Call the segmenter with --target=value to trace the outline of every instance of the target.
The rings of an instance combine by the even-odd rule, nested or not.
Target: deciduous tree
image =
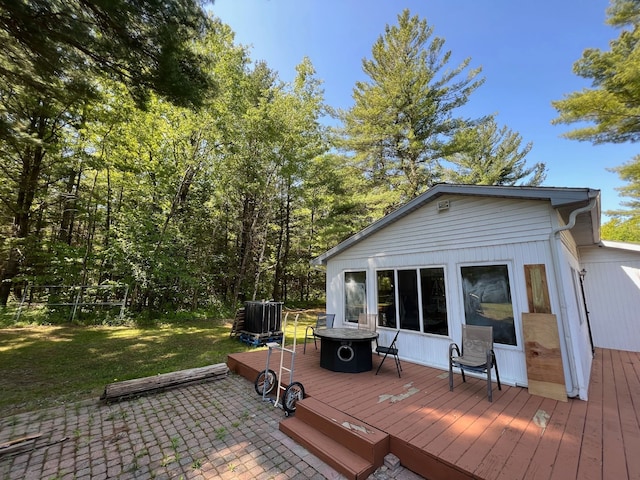
[[[193,49],[194,41],[203,37],[210,22],[196,0],[96,1],[33,0],[28,2],[0,0],[0,102],[0,153],[3,158],[1,179],[9,185],[2,189],[2,217],[11,216],[12,222],[2,222],[4,243],[0,248],[3,258],[0,267],[0,305],[6,305],[12,282],[25,258],[25,249],[20,246],[31,241],[33,216],[47,204],[35,207],[45,196],[49,186],[59,181],[58,172],[74,173],[76,180],[68,179],[67,190],[79,180],[80,172],[64,166],[77,164],[79,152],[64,150],[64,136],[81,136],[88,113],[99,99],[105,102],[105,85],[110,81],[125,84],[139,106],[144,105],[153,91],[179,105],[200,105],[213,83],[204,68],[203,57]],[[69,229],[68,225],[60,225],[60,234]]]

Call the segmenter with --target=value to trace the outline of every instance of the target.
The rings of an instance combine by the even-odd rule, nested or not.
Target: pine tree
[[[485,81],[479,77],[481,68],[469,69],[470,59],[466,59],[455,68],[448,67],[452,52],[443,50],[445,39],[433,36],[433,28],[417,16],[411,16],[407,9],[398,16],[398,25],[388,26],[372,47],[372,59],[363,59],[363,69],[370,80],[357,83],[353,92],[354,106],[342,114],[343,125],[341,147],[353,154],[353,160],[369,181],[369,188],[373,195],[384,195],[381,207],[384,212],[420,194],[439,180],[438,161],[444,157],[456,132],[470,125],[471,121],[456,115],[457,109],[467,103],[469,96]]]
[[[608,16],[607,23],[613,27],[621,29],[619,37],[610,42],[610,50],[606,51],[591,48],[584,51],[582,57],[573,65],[574,74],[592,81],[591,87],[566,95],[564,99],[552,102],[560,116],[554,120],[554,124],[579,124],[579,126],[565,134],[566,138],[582,141],[589,141],[595,144],[609,143],[638,142],[640,138],[640,41],[640,3],[636,0],[613,0],[607,11]],[[607,212],[615,216],[628,218],[635,229],[640,219],[640,156],[635,156],[629,163],[613,169],[629,184],[619,189],[623,196],[628,196],[631,200],[622,204],[632,209]],[[612,227],[626,228],[623,222]]]
[[[453,167],[445,168],[444,175],[445,181],[452,183],[492,185],[514,185],[518,183],[531,186],[540,185],[544,179],[546,167],[543,163],[538,163],[531,167],[527,168],[526,163],[526,156],[531,151],[533,144],[529,143],[521,147],[523,137],[504,126],[500,129],[492,115],[488,120],[470,128],[459,131],[456,135],[456,141],[458,145],[457,152],[446,159]]]

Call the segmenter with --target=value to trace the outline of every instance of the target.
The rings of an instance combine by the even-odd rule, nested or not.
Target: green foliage
[[[590,141],[595,144],[608,143],[637,142],[640,138],[640,78],[637,73],[640,69],[640,3],[634,0],[613,0],[608,10],[608,24],[621,29],[619,37],[610,42],[610,50],[586,49],[581,58],[574,65],[574,74],[592,81],[592,87],[566,95],[563,100],[551,102],[560,115],[553,122],[559,124],[579,124],[579,126],[564,135],[568,138],[583,141]],[[630,196],[632,200],[627,204],[633,208],[627,212],[612,212],[613,214],[631,216],[638,219],[638,200],[640,196],[640,177],[638,173],[638,160],[637,156],[633,161],[616,169],[622,179],[630,184],[620,189],[623,195]],[[623,226],[614,223],[615,228]]]
[[[57,98],[68,90],[85,99],[97,96],[99,91],[94,82],[94,76],[105,76],[126,84],[140,105],[145,103],[150,89],[180,105],[201,104],[204,94],[211,85],[210,79],[203,71],[203,60],[191,47],[193,39],[199,39],[207,24],[207,18],[198,1],[192,0],[173,0],[169,2],[157,0],[133,1],[122,0],[70,2],[58,0],[34,0],[27,2],[4,0],[0,3],[0,41],[3,45],[3,52],[0,58],[0,77],[12,85],[27,85],[43,97]]]
[[[630,161],[618,167],[611,169],[612,171],[617,172],[621,179],[628,183],[619,189],[622,195],[630,199],[622,203],[623,206],[628,207],[628,209],[608,212],[613,215],[631,217],[640,220],[640,155],[635,157]]]
[[[640,63],[640,30],[638,21],[640,12],[640,6],[638,2],[627,0],[613,0],[608,11],[609,16],[608,21],[612,26],[623,28],[618,39],[610,42],[610,50],[586,49],[581,58],[574,65],[574,74],[592,81],[592,87],[566,95],[564,99],[552,103],[560,115],[554,122],[568,124],[587,122],[587,126],[581,126],[565,134],[567,138],[591,141],[596,144],[605,143],[618,143],[627,141],[638,142],[640,130],[638,120],[640,113],[640,105],[638,98],[640,83],[637,73]]]
[[[526,169],[519,136],[507,130],[480,132],[484,124],[460,118],[456,111],[482,83],[479,69],[470,69],[468,58],[452,70],[448,65],[450,54],[426,23],[404,11],[373,47],[372,58],[362,63],[372,82],[359,82],[354,90],[355,107],[342,115],[344,126],[339,139],[323,125],[323,117],[331,113],[311,61],[304,57],[292,82],[284,82],[263,62],[252,62],[246,49],[235,44],[232,30],[215,18],[206,18],[196,0],[88,2],[37,1],[18,4],[0,0],[0,38],[7,46],[0,54],[0,238],[0,305],[10,308],[21,299],[27,284],[64,286],[123,284],[129,286],[128,320],[234,307],[243,300],[271,298],[300,305],[322,303],[325,290],[324,272],[312,268],[309,261],[443,178],[441,164],[446,157],[474,181],[508,183],[531,173],[534,184],[544,168]],[[61,324],[69,320],[68,307],[48,305],[24,321]],[[87,307],[75,319],[82,324],[118,322],[111,311],[100,317]],[[479,167],[492,173],[491,177],[474,178]],[[483,151],[472,148],[483,135]],[[184,71],[175,72],[177,59]]]
[[[481,68],[468,70],[470,59],[465,59],[458,67],[449,68],[450,51],[444,51],[444,38],[432,37],[434,29],[406,9],[398,18],[398,26],[387,26],[384,33],[372,47],[372,58],[363,60],[363,69],[369,78],[369,82],[357,82],[353,94],[355,105],[342,115],[344,125],[342,147],[354,153],[353,161],[369,181],[369,192],[385,194],[379,201],[384,212],[418,195],[439,180],[437,161],[444,157],[456,132],[471,123],[456,114],[457,109],[467,103],[470,96],[485,80],[478,78]]]
[[[624,197],[628,197],[627,201],[622,202],[622,205],[627,208],[606,212],[614,218],[602,226],[601,234],[604,239],[611,240],[640,243],[640,156],[636,156],[633,160],[621,166],[611,169],[619,174],[620,178],[628,183],[618,189]]]
[[[615,218],[602,225],[601,232],[601,237],[606,240],[635,243],[640,243],[640,221],[636,218],[628,220],[618,219],[620,218]]]
[[[494,117],[492,116],[478,125],[457,131],[454,138],[456,153],[447,158],[448,163],[452,164],[455,168],[445,168],[443,174],[445,181],[452,183],[490,185],[514,185],[518,183],[531,186],[540,185],[545,177],[545,164],[539,163],[527,169],[526,164],[526,156],[532,148],[531,142],[521,148],[522,137],[518,134],[513,132],[505,126],[499,129]]]

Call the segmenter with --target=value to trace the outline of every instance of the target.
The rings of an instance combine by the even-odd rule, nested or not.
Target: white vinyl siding
[[[448,211],[438,213],[435,203],[428,204],[333,257],[327,263],[327,312],[343,312],[341,279],[347,270],[367,269],[368,311],[376,311],[376,271],[381,270],[438,266],[444,269],[446,283],[449,336],[402,331],[398,340],[401,358],[444,369],[448,368],[447,354],[450,341],[460,342],[461,326],[465,318],[459,267],[480,264],[505,264],[509,266],[517,342],[517,346],[495,345],[501,377],[508,384],[527,385],[526,366],[522,344],[521,315],[528,307],[524,270],[525,264],[546,264],[553,313],[559,312],[549,241],[552,226],[551,215],[553,211],[546,202],[475,197],[453,196],[448,198],[450,206]],[[390,341],[395,331],[379,327],[381,342]],[[337,324],[343,320],[336,317]]]
[[[435,203],[426,205],[339,254],[342,260],[376,256],[385,256],[392,252],[397,255],[429,252],[453,248],[464,248],[521,242],[524,238],[528,241],[548,240],[551,229],[550,212],[548,204],[536,201],[499,199],[458,196],[447,197],[450,206],[448,210],[438,212]]]
[[[580,249],[582,266],[586,271],[584,282],[585,293],[594,342],[597,347],[638,352],[640,348],[640,251],[612,248],[588,247]]]

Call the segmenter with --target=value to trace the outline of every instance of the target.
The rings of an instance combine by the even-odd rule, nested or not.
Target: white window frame
[[[513,260],[498,259],[490,261],[462,262],[457,264],[456,268],[457,282],[459,286],[459,297],[460,301],[459,310],[460,317],[466,325],[466,315],[464,307],[464,292],[462,278],[462,267],[476,267],[505,265],[507,269],[511,298],[511,302],[514,320],[514,325],[516,340],[516,345],[505,344],[497,342],[493,345],[497,348],[519,351],[523,351],[523,340],[521,332],[521,310],[518,304],[513,274],[514,270],[514,264]]]

